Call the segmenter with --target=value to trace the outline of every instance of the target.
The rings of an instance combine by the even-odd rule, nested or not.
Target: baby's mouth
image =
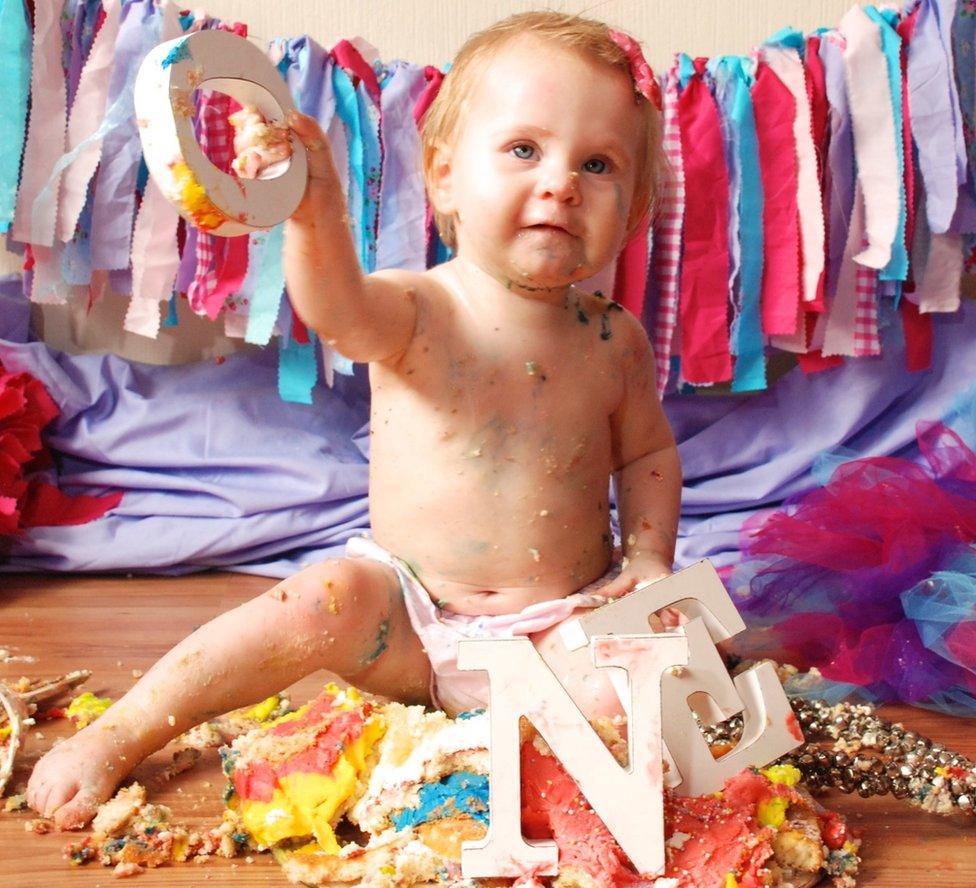
[[[540,223],[528,226],[527,225],[527,230],[546,233],[563,234],[568,235],[572,233],[566,228],[557,224],[547,223]]]

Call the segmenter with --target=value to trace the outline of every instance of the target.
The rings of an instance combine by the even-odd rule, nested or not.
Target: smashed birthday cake
[[[225,771],[231,783],[227,805],[254,847],[273,850],[290,881],[319,886],[506,885],[510,880],[464,880],[461,871],[461,843],[482,838],[488,829],[488,718],[484,712],[465,713],[457,718],[395,703],[376,706],[355,691],[331,685],[311,703],[273,723],[237,738],[223,753]],[[762,886],[810,886],[828,877],[837,886],[854,886],[858,845],[840,817],[822,808],[802,788],[799,771],[788,764],[741,772],[713,796],[692,798],[665,792],[666,873],[656,878],[641,877],[542,738],[524,723],[521,748],[522,824],[527,839],[554,839],[559,849],[559,875],[522,884],[550,884],[558,888],[614,888],[625,885],[673,888],[758,888]],[[627,747],[619,725],[604,719],[593,727],[620,762],[626,761]]]

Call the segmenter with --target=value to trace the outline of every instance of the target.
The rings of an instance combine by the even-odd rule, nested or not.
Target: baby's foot
[[[114,730],[96,723],[56,746],[38,761],[28,782],[27,793],[28,804],[41,815],[53,818],[58,829],[79,829],[91,820],[100,805],[112,797],[116,788],[139,761],[139,755],[127,754],[126,745]]]

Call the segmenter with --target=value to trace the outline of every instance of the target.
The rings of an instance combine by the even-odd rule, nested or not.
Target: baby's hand
[[[316,198],[330,202],[342,196],[341,188],[335,171],[327,138],[315,119],[296,111],[290,111],[286,122],[301,142],[306,151],[308,163],[308,176],[309,180],[304,197],[293,215],[298,221],[314,220],[312,205]]]
[[[254,106],[245,106],[227,118],[234,129],[234,143],[235,157],[231,167],[242,178],[255,178],[273,175],[291,157],[292,151],[288,128],[282,124],[270,123]]]
[[[638,585],[651,583],[669,576],[673,573],[672,566],[653,556],[639,557],[627,559],[625,567],[617,577],[598,589],[597,593],[612,599],[621,597],[633,591]],[[666,607],[650,615],[649,624],[652,632],[661,633],[685,623],[688,619],[682,612],[673,607]]]

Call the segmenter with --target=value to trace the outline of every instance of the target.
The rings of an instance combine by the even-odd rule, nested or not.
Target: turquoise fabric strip
[[[908,273],[908,255],[905,242],[906,228],[906,198],[904,180],[905,161],[902,135],[903,131],[901,56],[901,39],[889,18],[872,6],[865,6],[863,11],[879,26],[882,49],[886,59],[894,120],[897,163],[899,175],[899,210],[898,229],[888,264],[878,272],[879,281],[905,281]]]
[[[314,333],[309,331],[310,340],[308,344],[299,344],[293,338],[286,341],[283,336],[279,341],[279,362],[278,385],[279,393],[284,401],[308,405],[312,403],[312,392],[318,376],[317,343]]]
[[[0,94],[5,98],[0,104],[0,234],[8,230],[14,214],[22,154],[25,137],[30,81],[32,41],[23,0],[0,0],[0,56],[3,60],[0,70]]]
[[[764,355],[764,345],[761,327],[760,297],[764,257],[763,220],[764,201],[754,114],[750,92],[751,77],[743,68],[739,59],[732,67],[735,86],[731,107],[731,123],[738,133],[737,146],[740,175],[739,206],[739,233],[741,254],[740,275],[740,312],[735,339],[736,359],[731,390],[737,392],[764,390],[767,386]]]
[[[347,130],[348,156],[350,179],[347,201],[350,217],[357,222],[357,240],[361,265],[366,268],[367,258],[362,229],[365,175],[363,166],[364,158],[364,148],[358,101],[355,88],[346,72],[338,65],[333,65],[333,87],[336,99],[336,111]]]
[[[251,234],[249,242],[248,270],[241,288],[242,295],[246,293],[250,301],[245,341],[252,344],[266,345],[270,340],[277,317],[285,282],[282,255],[284,226],[283,222],[267,232],[259,232]]]

